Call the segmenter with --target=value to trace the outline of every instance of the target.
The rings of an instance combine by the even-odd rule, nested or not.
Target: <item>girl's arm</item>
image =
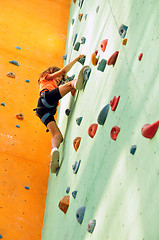
[[[57,77],[59,77],[66,74],[73,66],[78,60],[84,57],[84,55],[80,55],[73,60],[67,64],[60,70],[54,73],[50,74],[49,73],[46,77],[46,80],[52,80]]]

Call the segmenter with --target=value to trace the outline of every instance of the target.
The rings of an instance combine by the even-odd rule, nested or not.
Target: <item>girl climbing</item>
[[[78,60],[84,57],[84,55],[80,55],[66,65],[61,69],[55,66],[50,67],[46,70],[40,74],[40,77],[38,81],[39,85],[40,94],[36,111],[37,116],[40,118],[44,125],[45,125],[52,135],[52,139],[51,141],[52,145],[51,156],[51,173],[55,173],[57,168],[59,167],[59,151],[58,149],[60,145],[63,140],[63,138],[62,134],[55,121],[54,115],[56,113],[59,100],[63,97],[69,92],[75,89],[81,90],[82,88],[83,82],[83,78],[79,77],[78,78],[66,83],[62,85],[60,84],[65,81],[65,76],[66,74],[73,66]]]

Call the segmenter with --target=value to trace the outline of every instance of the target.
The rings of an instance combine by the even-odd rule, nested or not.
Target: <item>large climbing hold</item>
[[[127,32],[128,26],[127,26],[123,24],[119,27],[119,32],[120,36],[124,39],[125,37]]]
[[[103,125],[104,125],[105,122],[109,111],[110,104],[107,104],[100,112],[97,119],[98,124]]]
[[[85,206],[81,207],[76,211],[76,218],[79,223],[82,224],[85,213]]]
[[[97,69],[98,70],[102,72],[104,72],[106,66],[107,60],[103,59],[99,62]]]
[[[98,127],[98,124],[96,123],[94,123],[90,125],[88,129],[88,134],[92,139],[95,135]]]
[[[97,50],[96,52],[92,53],[91,56],[91,61],[94,66],[96,66],[98,62],[98,58],[96,57],[98,52]]]
[[[159,121],[157,121],[151,124],[146,124],[142,127],[141,131],[142,135],[146,138],[152,139],[155,135],[158,129],[159,125]]]
[[[81,141],[81,137],[77,137],[73,140],[73,144],[75,151],[77,151],[79,147]]]
[[[64,196],[60,201],[58,206],[60,209],[60,210],[64,212],[65,215],[68,209],[69,205],[70,196]]]
[[[115,95],[112,100],[110,102],[111,110],[114,111],[116,110],[120,97],[121,96],[116,97]]]
[[[109,39],[105,39],[101,42],[100,46],[102,51],[105,52],[107,46],[108,40]]]
[[[115,51],[107,61],[107,65],[113,65],[114,66],[116,62],[119,52],[120,51],[116,51],[116,53]]]
[[[113,140],[116,141],[118,135],[120,131],[120,128],[118,126],[114,126],[111,130],[110,135]]]
[[[94,219],[90,220],[87,227],[87,231],[90,233],[94,233],[93,232],[96,225],[96,221],[97,220]]]

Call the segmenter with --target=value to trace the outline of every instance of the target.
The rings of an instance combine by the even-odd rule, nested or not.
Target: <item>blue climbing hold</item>
[[[71,20],[72,24],[73,25],[75,21],[75,19],[73,19]]]
[[[25,82],[30,83],[30,80],[26,79]]]
[[[72,195],[74,199],[75,199],[77,195],[77,191],[76,190],[72,192]]]
[[[103,59],[99,62],[97,69],[98,70],[102,72],[104,72],[106,66],[107,60]]]
[[[70,111],[71,110],[67,109],[66,108],[65,113],[68,117],[70,113]]]
[[[16,125],[17,128],[20,128],[20,125]]]
[[[81,44],[85,44],[86,40],[85,36],[84,38],[83,36],[81,39]]]
[[[0,239],[4,238],[3,237],[0,233]]]
[[[29,190],[29,187],[27,186],[23,187],[27,190]]]
[[[78,34],[75,34],[73,40],[73,46],[74,46],[77,39]]]
[[[70,81],[72,81],[74,79],[75,75],[74,73],[71,77],[68,77],[67,75],[67,80]]]
[[[86,58],[86,56],[84,56],[84,57],[78,60],[78,62],[82,64],[83,65],[84,65]]]
[[[110,104],[107,104],[100,112],[97,119],[98,124],[103,125],[104,125],[105,122],[109,111]]]
[[[130,153],[133,155],[134,155],[137,147],[136,145],[132,145],[130,149]]]
[[[77,161],[75,161],[75,162],[72,166],[73,172],[74,174],[78,174],[76,173],[78,172],[81,161],[81,160]]]
[[[70,189],[69,185],[66,189],[66,193],[68,194],[70,190]]]
[[[12,60],[10,61],[9,62],[9,63],[19,66],[19,63],[17,61],[13,60]]]
[[[16,45],[16,49],[21,50],[21,47],[17,46]]]
[[[96,221],[97,220],[93,219],[89,221],[88,225],[87,230],[89,233],[93,233],[94,229],[96,225]]]
[[[127,32],[128,26],[127,26],[123,24],[119,27],[119,33],[122,38],[125,38]]]
[[[76,119],[76,122],[79,127],[81,123],[81,122],[83,118],[84,117],[80,117]]]
[[[62,57],[65,61],[67,59],[67,55],[65,55]]]
[[[79,0],[79,6],[81,10],[84,0]]]
[[[85,206],[81,207],[76,211],[76,218],[79,223],[82,224],[83,219],[85,214]]]
[[[0,104],[3,106],[5,106],[5,103],[3,102]]]

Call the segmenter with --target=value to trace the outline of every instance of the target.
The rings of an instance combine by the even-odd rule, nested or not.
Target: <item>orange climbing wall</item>
[[[70,0],[56,0],[52,1],[48,0],[6,0],[0,2],[0,103],[5,103],[5,106],[0,105],[0,234],[5,240],[9,240],[15,238],[18,240],[40,240],[42,228],[48,181],[51,144],[50,143],[51,138],[50,134],[45,132],[45,128],[41,123],[32,110],[36,106],[38,95],[38,89],[37,80],[40,73],[51,65],[63,66],[63,61],[62,56],[64,55],[68,22],[70,4]],[[14,116],[18,113],[24,113],[24,120],[19,120]],[[10,78],[5,75],[11,71],[15,73],[16,78]],[[19,67],[8,62],[12,60],[18,61]],[[29,186],[29,190],[24,189],[25,186]],[[21,50],[16,49],[16,46],[21,47]],[[31,82],[25,82],[26,78]],[[17,124],[21,128],[16,128]]]

